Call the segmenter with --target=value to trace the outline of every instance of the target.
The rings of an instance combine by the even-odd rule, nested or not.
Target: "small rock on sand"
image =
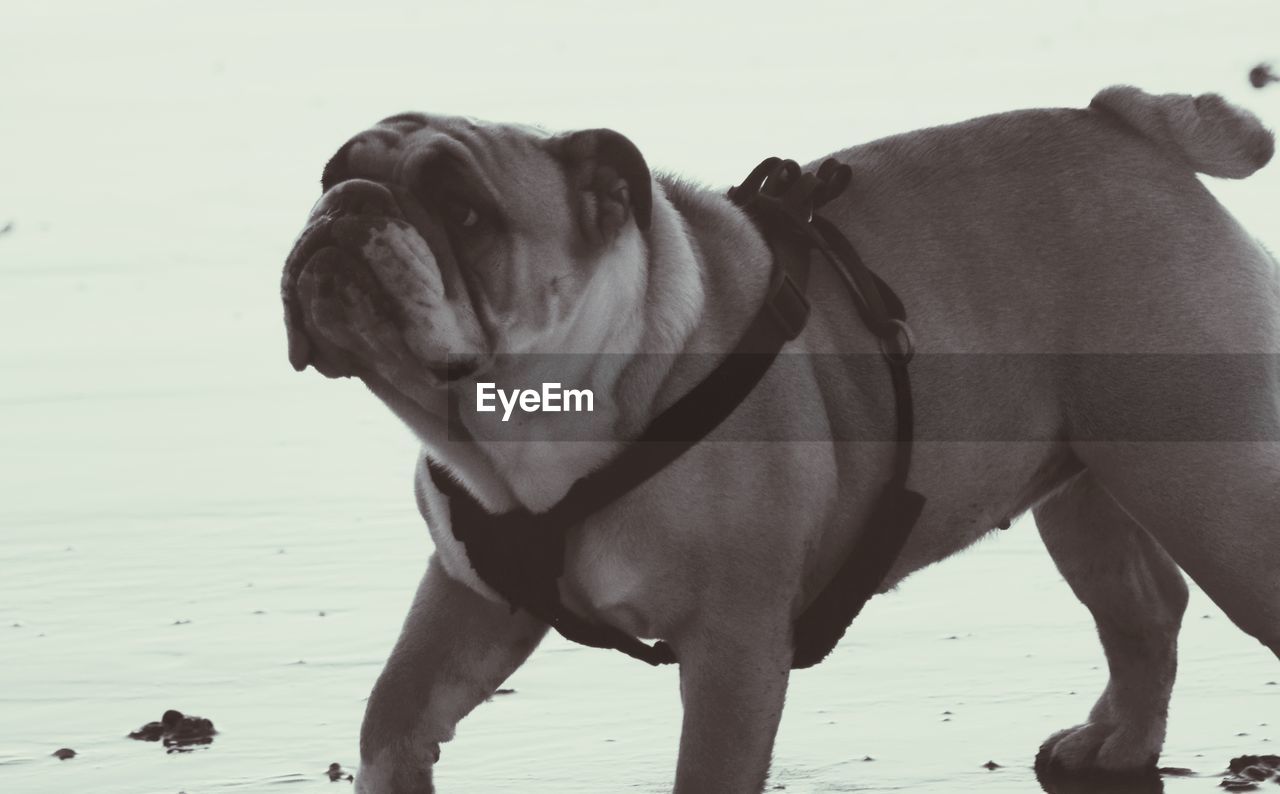
[[[186,752],[196,745],[210,744],[217,732],[210,720],[202,717],[185,715],[179,711],[171,709],[163,714],[160,721],[147,723],[139,729],[128,734],[128,738],[143,741],[161,741],[170,752]]]
[[[1280,755],[1244,755],[1231,760],[1229,764],[1229,774],[1225,776],[1220,785],[1228,791],[1251,791],[1258,790],[1260,784],[1268,781],[1280,783]]]
[[[331,782],[346,781],[353,781],[353,775],[345,771],[338,762],[334,762],[329,765],[326,773]]]

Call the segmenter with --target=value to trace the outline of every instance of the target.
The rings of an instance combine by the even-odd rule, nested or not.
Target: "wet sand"
[[[296,791],[328,786],[327,766],[335,760],[352,770],[362,705],[415,582],[425,542],[408,514],[388,499],[343,536],[337,517],[254,521],[234,515],[197,521],[137,517],[129,523],[159,533],[186,533],[203,548],[164,547],[155,535],[118,526],[115,539],[78,538],[72,546],[31,541],[0,553],[4,570],[38,573],[48,595],[19,592],[8,579],[0,588],[5,624],[3,715],[0,719],[0,785],[11,791],[173,792],[267,790],[267,784],[297,782]],[[1088,620],[1049,565],[1026,521],[963,557],[919,575],[894,594],[877,599],[835,655],[817,669],[795,675],[776,753],[773,781],[791,792],[884,791],[1035,791],[1031,762],[1040,739],[1082,717],[1106,679]],[[679,721],[675,674],[551,639],[508,684],[517,691],[482,705],[444,748],[437,779],[442,791],[594,792],[628,790],[660,792],[670,783]],[[1188,767],[1207,777],[1168,779],[1166,791],[1213,791],[1230,757],[1276,748],[1280,733],[1271,725],[1280,699],[1275,658],[1235,630],[1197,593],[1189,613],[1164,765]],[[124,735],[169,702],[213,718],[220,733],[211,745],[180,756]],[[63,762],[48,755],[63,745],[77,749],[77,758]],[[225,527],[245,523],[257,530],[235,538]],[[130,585],[149,581],[164,597]],[[315,540],[302,538],[300,525],[309,524]],[[148,563],[129,562],[142,549]],[[1033,599],[1038,615],[1020,606]]]

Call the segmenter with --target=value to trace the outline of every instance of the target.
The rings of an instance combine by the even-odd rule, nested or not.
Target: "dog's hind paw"
[[[1041,746],[1035,761],[1035,769],[1039,775],[1098,776],[1138,776],[1155,775],[1157,762],[1163,741],[1163,731],[1097,722],[1089,722],[1052,734]]]

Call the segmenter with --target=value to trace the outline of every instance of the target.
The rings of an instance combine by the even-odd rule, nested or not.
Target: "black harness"
[[[906,488],[913,434],[913,406],[907,368],[914,351],[901,300],[863,262],[847,239],[829,221],[813,212],[840,194],[850,184],[851,168],[829,159],[814,173],[803,172],[794,161],[771,158],[761,163],[728,197],[749,214],[773,251],[774,271],[764,304],[729,355],[701,382],[653,420],[643,434],[602,467],[576,481],[562,500],[545,512],[534,513],[522,508],[495,516],[434,463],[427,461],[433,482],[449,500],[452,530],[480,578],[515,609],[523,608],[572,641],[594,647],[615,649],[655,666],[677,661],[671,646],[662,641],[649,645],[610,625],[591,622],[569,610],[560,599],[558,583],[563,571],[568,532],[589,516],[634,489],[699,442],[735,410],[765,374],[785,343],[801,334],[810,312],[806,295],[811,251],[817,250],[844,280],[864,324],[878,339],[891,377],[895,400],[897,447],[892,471],[849,555],[832,579],[795,621],[793,668],[806,668],[823,660],[881,584],[899,554],[923,506],[925,497]]]

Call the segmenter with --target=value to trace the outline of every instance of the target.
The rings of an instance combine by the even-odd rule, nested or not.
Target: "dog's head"
[[[641,153],[622,134],[602,129],[552,135],[535,129],[412,113],[390,117],[345,143],[323,169],[322,195],[287,260],[282,285],[291,364],[300,371],[310,364],[329,377],[355,376],[390,384],[404,394],[440,389],[482,373],[497,355],[517,353],[594,353],[602,349],[643,286],[644,231],[652,213],[652,179]]]

